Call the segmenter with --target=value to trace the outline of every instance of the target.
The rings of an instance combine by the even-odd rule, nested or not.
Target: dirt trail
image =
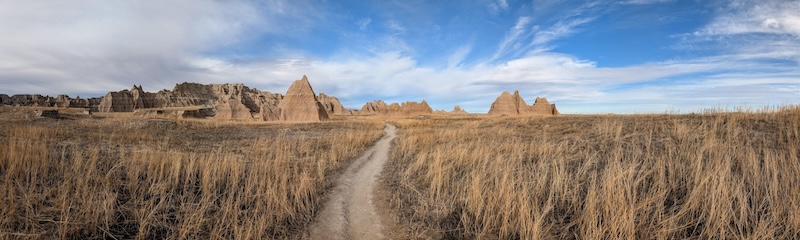
[[[386,123],[385,134],[374,146],[363,153],[340,177],[318,217],[309,230],[310,239],[384,239],[385,224],[373,200],[378,182],[378,176],[382,170],[387,159],[391,141],[396,137],[395,126]]]

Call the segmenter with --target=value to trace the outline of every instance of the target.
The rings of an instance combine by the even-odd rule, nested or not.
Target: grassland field
[[[546,117],[427,116],[407,119],[366,117],[348,117],[320,123],[268,123],[139,118],[128,115],[100,114],[92,117],[68,113],[61,119],[32,119],[25,108],[0,107],[0,239],[300,239],[314,218],[336,178],[349,163],[382,135],[385,121],[399,127],[381,181],[380,197],[404,231],[390,238],[429,239],[800,239],[800,108],[792,107],[755,111],[719,112],[699,114],[570,115]]]

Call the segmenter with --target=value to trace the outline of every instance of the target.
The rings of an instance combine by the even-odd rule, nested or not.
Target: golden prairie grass
[[[744,238],[795,239],[800,237],[800,107],[786,107],[781,110],[679,115],[623,115],[504,118],[495,119],[471,117],[419,120],[395,120],[400,129],[384,179],[391,190],[390,204],[401,214],[400,218],[424,238],[535,239],[736,239]]]
[[[77,120],[9,120],[0,122],[0,239],[65,239],[155,239],[247,239],[298,238],[317,210],[323,194],[331,184],[333,175],[382,134],[383,123],[376,121],[344,121],[313,124],[226,124],[219,122],[157,120],[157,119],[108,118]]]

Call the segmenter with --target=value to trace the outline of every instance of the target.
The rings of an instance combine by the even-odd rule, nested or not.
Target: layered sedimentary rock
[[[96,110],[102,98],[93,98],[83,99],[79,97],[73,99],[66,95],[59,95],[55,98],[48,96],[44,96],[37,94],[18,94],[11,96],[4,94],[0,94],[0,104],[4,105],[21,106],[57,107],[68,108],[85,108],[94,111]]]
[[[156,93],[144,92],[141,86],[134,85],[130,90],[124,90],[116,92],[109,92],[103,99],[98,110],[102,112],[132,112],[139,109],[195,107],[199,106],[214,109],[210,114],[202,113],[216,119],[245,119],[278,120],[279,114],[277,107],[283,97],[282,95],[250,89],[242,84],[212,84],[208,85],[184,82],[175,86],[172,91],[168,90],[162,90]],[[194,116],[203,115],[190,113]]]
[[[8,95],[4,94],[0,94],[0,104],[5,105],[13,105],[10,103],[12,103],[11,99]]]
[[[212,108],[201,108],[199,109],[188,109],[184,110],[178,109],[138,109],[133,112],[134,116],[154,118],[158,117],[179,118],[183,119],[188,118],[206,118],[214,115],[216,111]]]
[[[513,96],[508,91],[504,91],[492,104],[488,113],[489,115],[496,116],[509,115],[507,116],[519,115],[523,114],[527,112],[527,105],[524,101],[520,96],[518,91],[515,91]]]
[[[98,111],[103,112],[133,112],[134,108],[134,101],[131,92],[127,90],[116,92],[110,92],[105,95],[100,103],[98,107]]]
[[[544,98],[537,97],[533,105],[529,107],[529,111],[531,114],[544,115],[558,115],[560,114],[556,108],[555,104],[551,104],[546,100],[548,99]]]
[[[380,100],[376,100],[372,102],[367,102],[359,111],[360,114],[365,115],[374,115],[379,114],[383,111],[386,111],[388,108],[388,106],[384,101]]]
[[[451,110],[450,114],[459,115],[465,115],[469,113],[464,110],[459,107],[461,106],[456,105],[452,111]]]
[[[492,104],[488,113],[491,116],[507,116],[530,115],[560,115],[554,104],[550,104],[546,99],[537,97],[535,103],[531,106],[527,105],[522,97],[520,96],[518,91],[515,91],[513,95],[512,95],[505,90]]]
[[[323,105],[318,101],[314,92],[305,74],[302,79],[295,81],[289,88],[285,96],[278,106],[280,113],[280,120],[289,121],[324,121],[330,119]]]
[[[345,108],[336,97],[327,95],[323,94],[325,93],[320,93],[317,97],[317,99],[322,105],[325,110],[329,116],[336,115],[352,115],[351,111]]]
[[[242,84],[223,84],[221,85],[211,85],[214,95],[217,99],[214,105],[217,112],[215,118],[218,119],[247,119],[260,118],[260,107],[256,102],[259,98],[258,93],[253,92],[247,87]]]
[[[362,115],[376,115],[394,117],[410,117],[433,113],[433,111],[424,99],[421,103],[411,102],[411,101],[400,104],[394,103],[387,105],[383,100],[377,100],[375,101],[366,103],[358,113]]]
[[[83,99],[79,96],[73,99],[66,95],[60,95],[55,99],[54,106],[58,107],[69,108],[85,108],[91,111],[96,111],[98,107],[101,100],[100,98],[95,98]]]
[[[58,110],[35,110],[34,112],[34,116],[38,118],[60,118],[60,115]]]
[[[21,106],[35,106],[50,107],[55,106],[56,100],[55,98],[48,96],[44,96],[37,94],[18,94],[10,96],[10,105]]]

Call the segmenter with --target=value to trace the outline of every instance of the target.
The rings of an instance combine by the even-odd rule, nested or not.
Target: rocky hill
[[[408,101],[401,104],[397,103],[387,104],[381,100],[377,100],[375,101],[366,103],[359,112],[360,115],[375,115],[393,117],[411,117],[433,113],[433,111],[426,101],[424,100],[420,103]]]
[[[79,97],[71,98],[66,95],[60,95],[56,97],[44,96],[37,94],[18,94],[10,96],[4,94],[0,94],[0,105],[23,106],[54,107],[84,108],[96,111],[99,104],[102,98],[92,98],[84,99]]]
[[[279,103],[278,107],[280,114],[280,120],[287,121],[324,121],[329,119],[329,116],[322,104],[318,100],[306,76],[305,76],[300,80],[296,80],[289,88],[283,100]]]
[[[555,104],[551,104],[544,98],[537,97],[533,105],[529,106],[520,95],[518,91],[515,91],[513,95],[506,91],[504,91],[492,104],[490,109],[487,115],[494,116],[508,116],[531,115],[558,115],[560,114],[556,108]]]

